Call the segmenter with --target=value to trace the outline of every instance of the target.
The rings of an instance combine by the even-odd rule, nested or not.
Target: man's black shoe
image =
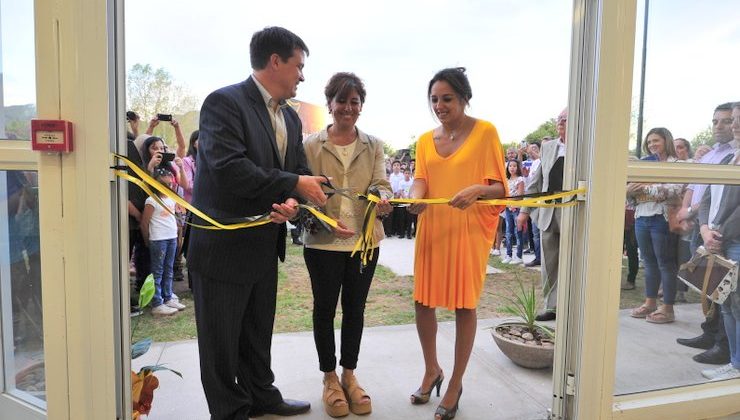
[[[708,350],[702,353],[693,356],[693,360],[700,363],[720,365],[724,365],[730,363],[730,358],[729,351],[717,345]]]
[[[291,416],[305,413],[309,411],[311,406],[309,402],[289,399],[285,399],[272,407],[264,408],[254,408],[248,413],[249,417],[258,417],[267,414],[271,414],[279,416]]]
[[[707,350],[713,348],[715,340],[711,335],[702,334],[693,338],[676,338],[677,343],[685,346],[694,348],[703,349]]]
[[[301,246],[305,244],[299,239],[296,239],[291,242],[295,245],[297,245]]]
[[[524,264],[525,267],[532,267],[539,266],[541,265],[541,261],[536,259],[532,261]]]
[[[548,321],[555,320],[556,318],[556,312],[552,311],[546,311],[536,315],[535,320],[538,321]]]

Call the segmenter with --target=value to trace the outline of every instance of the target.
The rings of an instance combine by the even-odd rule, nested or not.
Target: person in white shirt
[[[142,235],[150,251],[151,269],[155,284],[155,292],[152,301],[152,315],[171,315],[186,307],[174,298],[172,289],[175,255],[177,250],[178,227],[175,215],[175,201],[160,192],[159,202],[150,196],[146,200],[141,222]],[[153,173],[154,179],[172,189],[174,177],[168,168],[156,167]]]
[[[408,239],[412,239],[412,226],[415,221],[415,216],[405,211],[401,212],[403,216],[399,237],[405,237]],[[414,180],[411,174],[411,170],[406,168],[403,172],[404,177],[398,184],[399,186],[400,198],[410,198],[410,190]]]
[[[404,177],[401,171],[401,161],[395,160],[392,165],[392,172],[389,176],[389,181],[395,199],[401,197],[400,183]],[[394,207],[391,217],[391,232],[386,232],[387,236],[391,237],[394,235],[403,236],[402,227],[403,221],[405,217],[405,208]]]

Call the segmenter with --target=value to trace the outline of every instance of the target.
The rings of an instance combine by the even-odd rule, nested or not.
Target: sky
[[[495,123],[503,141],[519,139],[549,118],[555,117],[567,102],[571,4],[567,1],[522,2],[517,0],[497,1],[399,1],[379,0],[370,2],[306,1],[282,1],[279,7],[258,8],[255,2],[227,1],[181,1],[175,9],[169,2],[130,0],[126,2],[126,60],[129,67],[135,63],[146,63],[169,70],[176,80],[189,86],[192,92],[201,99],[217,88],[246,79],[251,72],[248,47],[252,33],[266,26],[284,26],[302,37],[310,50],[305,69],[305,82],[298,87],[298,100],[324,105],[323,89],[331,75],[339,71],[352,71],[362,78],[366,86],[367,98],[357,126],[398,148],[405,147],[417,136],[437,125],[427,105],[427,84],[436,71],[451,66],[466,66],[474,93],[469,114]]]
[[[324,105],[323,89],[330,76],[337,71],[353,71],[364,80],[368,95],[358,126],[400,149],[437,124],[428,107],[426,93],[428,81],[439,68],[465,66],[474,91],[469,114],[495,123],[503,142],[518,141],[544,121],[557,115],[567,102],[572,20],[572,0],[451,0],[407,1],[376,0],[371,2],[301,1],[262,2],[270,7],[239,0],[183,0],[176,2],[157,0],[125,0],[126,61],[127,69],[137,62],[166,70],[200,100],[217,88],[246,79],[251,74],[248,46],[252,33],[268,25],[284,26],[301,36],[311,50],[305,66],[305,82],[298,87],[298,100]],[[696,2],[692,0],[652,0],[650,4],[645,102],[645,131],[657,126],[668,127],[676,137],[690,138],[710,125],[713,107],[722,102],[740,101],[740,83],[730,79],[740,66],[740,11],[735,0]],[[0,63],[3,73],[2,97],[6,106],[35,102],[33,37],[27,29],[32,21],[31,1],[0,1]],[[643,2],[638,0],[637,35],[632,109],[637,111]]]

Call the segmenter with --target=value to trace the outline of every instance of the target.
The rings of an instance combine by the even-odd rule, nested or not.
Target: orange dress
[[[450,206],[437,204],[427,206],[426,210],[419,215],[415,251],[415,279],[414,300],[428,307],[446,307],[451,310],[462,308],[472,309],[477,306],[483,287],[489,252],[493,242],[502,207],[476,204],[464,210],[457,209]],[[507,190],[502,147],[495,126],[489,122],[477,120],[472,130],[463,144],[450,156],[442,157],[437,153],[431,131],[424,134],[418,140],[416,152],[416,178],[424,179],[427,184],[426,198],[451,198],[462,189],[474,184],[485,184],[487,180],[500,181]]]

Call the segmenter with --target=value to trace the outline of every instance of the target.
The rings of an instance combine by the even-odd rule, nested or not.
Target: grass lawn
[[[312,297],[309,277],[302,257],[302,248],[288,243],[286,261],[279,265],[277,306],[274,332],[308,331],[312,329]],[[413,287],[413,276],[397,276],[387,268],[378,265],[367,302],[365,323],[367,327],[386,325],[410,324],[414,322]],[[145,337],[152,337],[155,342],[175,341],[196,338],[192,295],[186,288],[186,282],[177,282],[174,287],[181,301],[188,308],[173,317],[153,317],[148,309],[141,315],[132,319],[133,342]],[[500,295],[510,295],[517,287],[517,277],[527,284],[533,281],[540,297],[540,272],[521,267],[501,264],[498,257],[490,257],[489,264],[505,272],[498,274],[488,275],[478,308],[478,317],[482,319],[502,316],[497,311],[503,300]],[[621,291],[620,309],[638,307],[644,300],[644,284],[643,271],[639,270],[635,290]],[[454,312],[439,308],[437,312],[439,321],[454,320]],[[699,294],[690,291],[687,296],[690,303],[699,302]],[[339,326],[342,308],[338,306],[335,326]],[[625,258],[622,278],[626,279],[626,262]]]

